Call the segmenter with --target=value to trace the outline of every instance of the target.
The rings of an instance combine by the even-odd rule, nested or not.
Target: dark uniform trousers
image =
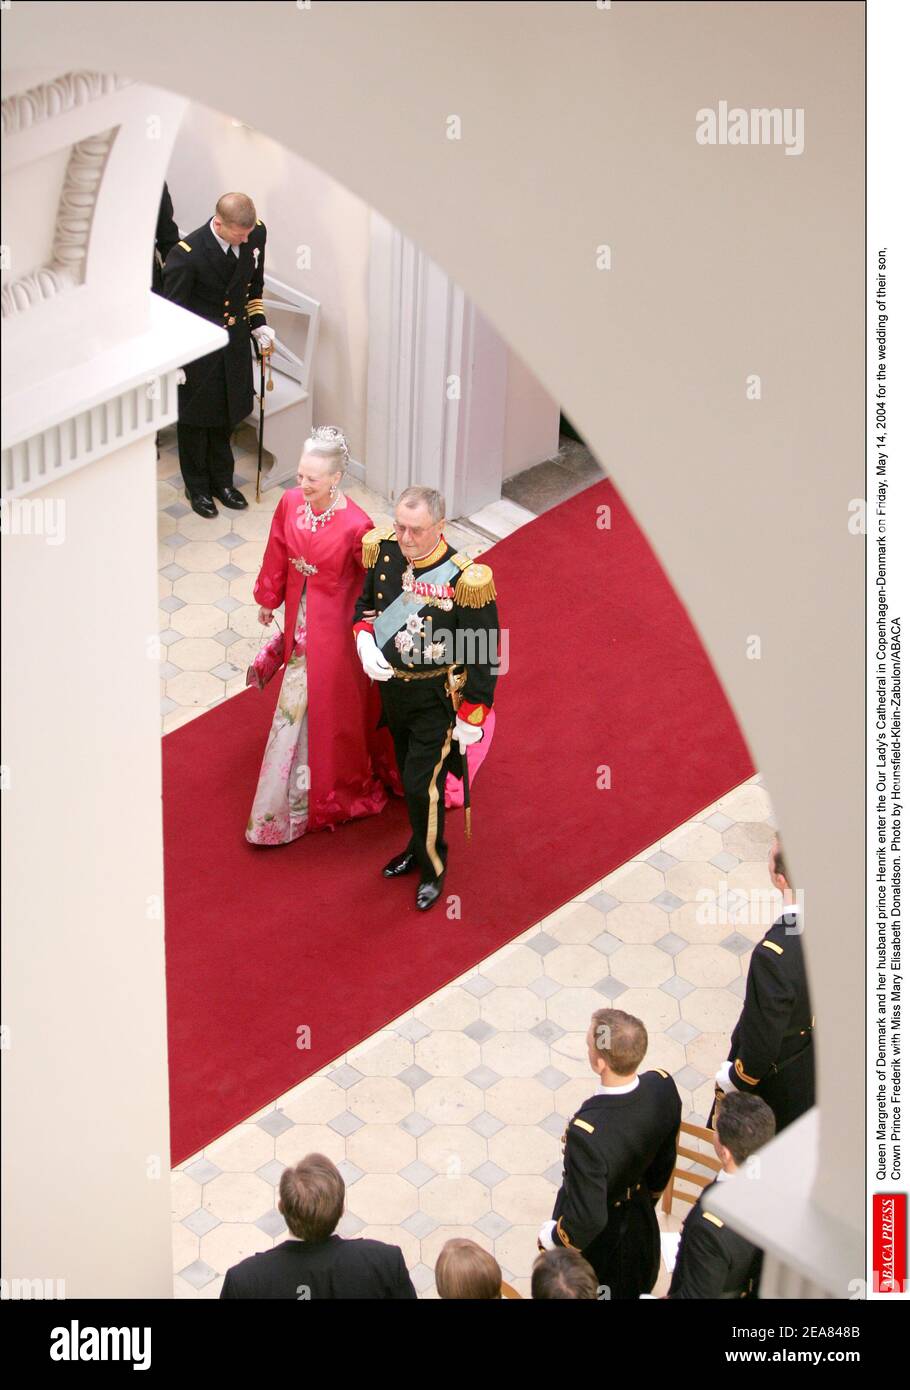
[[[673,1079],[660,1068],[641,1074],[636,1090],[620,1095],[598,1094],[588,1099],[570,1121],[565,1132],[564,1173],[552,1215],[557,1222],[553,1243],[580,1250],[611,1299],[635,1299],[653,1289],[660,1267],[660,1238],[655,1206],[673,1171],[681,1113],[681,1100]]]
[[[394,678],[381,686],[382,709],[393,740],[413,834],[407,848],[415,855],[421,872],[421,881],[429,881],[444,873],[447,861],[447,845],[444,834],[446,775],[459,748],[453,737],[455,711],[443,678],[409,682]]]
[[[262,303],[266,228],[258,221],[246,242],[224,253],[207,223],[171,248],[164,266],[163,294],[174,302],[228,331],[228,346],[185,364],[185,382],[178,390],[178,450],[182,475],[189,495],[210,495],[233,485],[234,463],[231,445],[231,432],[252,410],[254,401],[251,332],[266,323]]]

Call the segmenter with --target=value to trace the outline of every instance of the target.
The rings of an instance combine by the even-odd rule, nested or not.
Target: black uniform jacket
[[[801,914],[783,914],[754,948],[750,962],[742,1014],[733,1032],[728,1060],[732,1063],[729,1079],[737,1089],[760,1095],[774,1109],[778,1131],[814,1104],[814,1069],[813,1020],[800,931]]]
[[[442,563],[453,559],[456,567],[446,586],[449,592],[408,607],[395,631],[380,645],[383,655],[391,665],[403,670],[426,671],[451,665],[464,666],[467,674],[459,716],[479,725],[492,705],[501,656],[499,644],[499,623],[492,572],[488,565],[472,561],[446,542],[444,535],[429,560],[415,566],[415,580],[419,583]],[[363,549],[366,570],[364,587],[353,614],[354,629],[369,628],[373,620],[400,597],[407,563],[391,527],[373,529],[364,536]]]
[[[227,1271],[220,1297],[227,1299],[415,1299],[417,1295],[408,1273],[401,1248],[372,1239],[345,1239],[333,1234],[328,1240],[315,1243],[289,1239],[272,1249],[252,1255]]]
[[[673,1079],[665,1072],[654,1070],[641,1074],[636,1090],[615,1096],[597,1094],[586,1100],[569,1122],[565,1134],[564,1175],[553,1212],[557,1225],[553,1239],[586,1252],[608,1232],[612,1212],[636,1190],[653,1205],[668,1183],[675,1164],[677,1136],[681,1118],[681,1099]]]
[[[710,1211],[711,1191],[718,1185],[714,1181],[702,1192],[684,1224],[668,1297],[676,1299],[731,1299],[757,1296],[763,1252]]]
[[[250,331],[266,322],[262,307],[266,228],[258,221],[247,241],[238,247],[239,256],[223,253],[208,223],[191,232],[168,253],[164,271],[164,296],[205,319],[224,327],[230,336],[227,346],[185,365],[186,383],[178,389],[178,418],[183,423],[200,426],[234,427],[252,411],[254,395]]]

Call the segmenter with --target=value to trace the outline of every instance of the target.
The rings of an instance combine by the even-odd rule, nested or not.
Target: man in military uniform
[[[275,334],[266,324],[262,301],[266,232],[251,199],[244,193],[228,193],[219,198],[213,218],[177,243],[167,256],[164,271],[164,296],[225,329],[230,337],[227,346],[185,365],[186,380],[178,392],[178,450],[186,494],[195,512],[206,517],[217,516],[214,497],[233,510],[248,506],[243,494],[233,486],[234,463],[230,440],[232,430],[252,411],[254,394],[250,335],[254,336],[261,351],[270,351]]]
[[[566,1247],[579,1250],[591,1265],[610,1299],[632,1299],[650,1291],[660,1273],[660,1240],[655,1205],[673,1172],[682,1103],[673,1079],[660,1068],[637,1074],[647,1049],[647,1032],[641,1021],[619,1010],[604,1009],[594,1012],[587,1036],[589,1062],[601,1083],[570,1120],[564,1135],[564,1173],[551,1220],[543,1225],[538,1238],[540,1249]]]
[[[365,584],[353,616],[356,645],[365,672],[380,684],[384,721],[391,732],[412,830],[410,843],[383,868],[383,875],[393,879],[418,869],[417,908],[426,911],[441,895],[447,864],[444,785],[448,770],[462,777],[466,747],[484,737],[484,722],[491,709],[499,659],[498,620],[492,571],[457,552],[444,538],[444,502],[438,491],[410,486],[398,499],[393,527],[375,528],[363,538]]]
[[[813,1106],[815,1101],[814,1029],[801,936],[802,926],[801,909],[790,885],[779,842],[775,840],[769,852],[769,873],[773,884],[783,894],[784,912],[753,950],[750,962],[743,1008],[731,1039],[729,1056],[716,1075],[715,1096],[737,1090],[759,1095],[772,1108],[778,1133]],[[713,1109],[707,1125],[713,1126]]]
[[[733,1092],[723,1097],[717,1106],[714,1148],[723,1166],[716,1180],[703,1190],[684,1223],[670,1288],[667,1297],[673,1299],[724,1299],[757,1298],[763,1252],[710,1211],[712,1190],[719,1184],[729,1180],[775,1133],[774,1116],[769,1106],[756,1095]]]

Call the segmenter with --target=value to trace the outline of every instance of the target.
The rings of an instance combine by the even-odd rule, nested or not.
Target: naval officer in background
[[[224,328],[230,337],[227,346],[185,365],[185,384],[179,388],[177,433],[180,464],[188,500],[199,516],[216,517],[215,498],[230,509],[244,509],[248,502],[233,484],[234,463],[230,439],[232,431],[252,410],[254,397],[251,334],[260,351],[270,352],[275,334],[266,324],[262,301],[266,232],[251,199],[245,193],[231,192],[219,197],[213,217],[171,248],[164,265],[164,297]]]

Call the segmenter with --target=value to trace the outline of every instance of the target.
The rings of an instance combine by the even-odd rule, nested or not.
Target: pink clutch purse
[[[248,667],[246,675],[246,686],[256,686],[261,691],[283,664],[284,633],[280,631],[262,645],[253,661]]]

